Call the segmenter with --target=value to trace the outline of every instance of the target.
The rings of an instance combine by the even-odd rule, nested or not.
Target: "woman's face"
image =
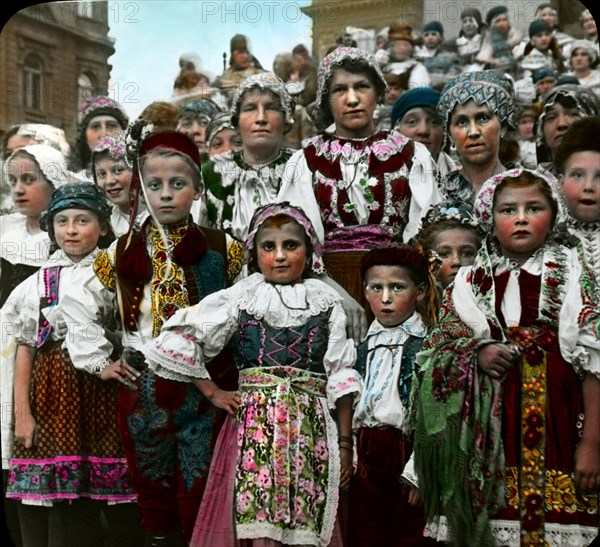
[[[478,105],[472,99],[455,107],[450,117],[449,134],[455,145],[458,154],[462,163],[470,165],[488,165],[498,159],[501,130],[500,122],[496,114],[486,105]]]
[[[553,156],[564,135],[573,122],[581,117],[580,109],[574,104],[568,107],[557,100],[547,111],[543,123],[543,130],[544,140],[546,144],[550,149]]]
[[[588,39],[595,39],[597,36],[597,28],[595,20],[592,15],[587,15],[582,18],[581,23],[583,29],[585,34]]]
[[[584,71],[590,69],[591,60],[588,53],[583,48],[578,48],[571,52],[571,63],[573,70],[578,71]]]
[[[471,16],[467,16],[462,19],[461,27],[463,33],[467,38],[471,38],[477,34],[479,27],[476,19]]]
[[[374,123],[373,118],[377,103],[377,93],[374,85],[366,74],[356,74],[349,72],[342,68],[336,68],[332,76],[329,88],[329,106],[335,123],[337,135],[346,138],[362,138],[370,136],[374,131]]]
[[[244,93],[239,110],[239,130],[244,148],[259,150],[264,154],[268,152],[274,153],[280,150],[285,128],[285,117],[279,97],[270,91],[257,88],[252,88]]]
[[[209,156],[213,156],[231,150],[237,151],[241,150],[243,145],[239,132],[234,129],[228,128],[224,128],[216,133],[212,139],[209,146]]]
[[[100,115],[91,118],[86,127],[86,138],[89,149],[93,151],[99,139],[105,135],[117,133],[123,130],[122,129],[118,121],[115,117],[108,115]]]
[[[427,147],[433,158],[437,160],[442,146],[444,131],[438,114],[432,107],[415,107],[407,112],[397,124],[397,129],[404,135],[414,140],[423,144]]]
[[[533,46],[541,52],[545,52],[549,49],[552,37],[548,32],[543,31],[535,35],[532,39]]]
[[[556,27],[558,22],[556,14],[554,9],[550,7],[546,7],[540,11],[538,15],[538,19],[542,20],[544,22],[552,29]]]
[[[407,59],[412,56],[413,47],[411,43],[405,40],[394,40],[392,43],[392,54],[395,60],[399,61],[403,61]]]

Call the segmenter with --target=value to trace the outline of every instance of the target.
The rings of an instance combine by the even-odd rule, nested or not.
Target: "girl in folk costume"
[[[472,267],[460,269],[452,285],[444,294],[438,325],[426,340],[418,357],[420,384],[414,395],[416,420],[414,456],[420,487],[431,526],[429,532],[456,545],[588,545],[597,536],[599,520],[597,491],[600,485],[600,352],[597,344],[600,322],[594,299],[597,289],[594,278],[580,260],[577,251],[554,242],[564,218],[555,180],[535,172],[518,169],[494,176],[484,184],[474,204],[477,217],[488,234]]]
[[[311,115],[322,133],[307,140],[303,149],[296,152],[288,162],[278,199],[292,202],[305,210],[324,245],[324,265],[330,276],[367,309],[359,273],[360,261],[364,253],[374,246],[389,243],[394,239],[407,241],[417,231],[419,220],[432,203],[439,201],[440,196],[434,181],[435,167],[431,156],[424,145],[407,138],[396,130],[375,132],[373,117],[377,102],[385,94],[386,84],[378,64],[370,53],[351,47],[338,47],[325,58],[320,65],[317,98]],[[333,134],[324,130],[334,124]]]
[[[120,430],[134,488],[137,494],[148,545],[179,545],[190,539],[204,487],[214,441],[224,417],[190,382],[181,382],[168,375],[156,374],[145,365],[143,351],[145,344],[159,333],[162,325],[176,310],[196,303],[209,294],[223,288],[238,274],[241,267],[241,248],[222,232],[201,228],[193,223],[190,213],[193,204],[201,195],[199,150],[188,137],[180,133],[169,131],[148,135],[141,125],[128,137],[135,155],[133,188],[134,196],[143,192],[150,216],[139,229],[125,234],[109,249],[98,256],[95,262],[96,273],[106,288],[117,292],[124,332],[124,357],[119,361],[125,385],[121,387],[119,400]],[[227,379],[235,385],[235,375]]]
[[[98,351],[88,353],[76,362],[70,357],[79,354],[84,340],[106,340],[105,333],[115,330],[112,297],[95,278],[92,266],[100,251],[97,246],[106,247],[114,238],[109,222],[110,206],[97,187],[85,183],[63,185],[54,192],[45,218],[50,238],[57,250],[39,270],[15,289],[6,304],[10,308],[13,298],[21,303],[21,312],[16,325],[18,344],[15,358],[14,383],[15,442],[11,460],[7,498],[20,500],[19,517],[24,545],[38,546],[64,544],[82,544],[103,545],[101,512],[108,521],[115,544],[141,545],[141,534],[135,523],[138,508],[135,504],[105,504],[109,502],[135,501],[117,425],[117,385],[102,381],[103,366],[111,361],[97,361]],[[102,306],[93,322],[72,322],[69,315],[71,306],[89,303],[91,296],[102,301]],[[117,348],[108,342],[103,348],[109,355]],[[79,297],[69,298],[75,292]]]
[[[106,135],[99,140],[92,155],[92,173],[95,183],[100,187],[112,204],[111,225],[117,237],[121,236],[129,230],[131,211],[131,201],[130,188],[133,175],[132,164],[127,155],[127,150],[124,132]],[[139,228],[148,215],[147,209],[143,203],[138,203],[136,218],[134,219],[135,227]]]
[[[179,312],[164,324],[161,334],[145,351],[152,368],[180,378],[190,378],[214,404],[227,409],[230,413],[219,435],[205,495],[200,509],[192,542],[193,546],[284,545],[342,545],[336,515],[340,488],[348,489],[352,473],[351,426],[353,400],[359,395],[361,383],[357,372],[353,369],[356,353],[353,341],[345,336],[346,319],[338,292],[321,281],[310,277],[313,255],[320,247],[310,221],[301,210],[285,203],[259,207],[253,217],[246,246],[251,271],[259,270],[230,288],[211,295],[195,306]],[[206,367],[230,340],[234,340],[233,352],[240,372],[238,392],[225,392],[215,386]]]
[[[600,116],[591,116],[575,121],[565,134],[556,151],[555,163],[559,176],[559,183],[569,211],[568,225],[569,231],[576,239],[576,244],[582,257],[597,277],[600,270],[600,240],[598,236],[600,229],[600,143],[597,138],[600,127]]]

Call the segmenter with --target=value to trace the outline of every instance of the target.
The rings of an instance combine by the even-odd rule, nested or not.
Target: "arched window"
[[[86,100],[95,96],[98,95],[97,90],[97,83],[93,75],[91,75],[88,73],[81,73],[78,79],[78,110]]]
[[[90,19],[95,19],[95,10],[94,3],[90,1],[86,2],[81,1],[77,3],[77,12],[80,17],[84,17]]]
[[[42,107],[42,88],[43,66],[39,57],[34,54],[30,54],[25,57],[23,68],[23,93],[22,100],[25,107],[40,110]]]

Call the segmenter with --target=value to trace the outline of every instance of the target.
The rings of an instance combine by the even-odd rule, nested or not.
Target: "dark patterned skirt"
[[[67,352],[61,349],[60,344],[52,344],[39,351],[35,359],[30,388],[31,411],[36,422],[36,430],[33,447],[27,448],[15,442],[9,475],[7,498],[41,501],[87,498],[99,500],[126,501],[135,500],[135,495],[130,486],[129,473],[120,440],[117,419],[118,386],[113,382],[106,382],[86,372],[77,370],[73,367]]]

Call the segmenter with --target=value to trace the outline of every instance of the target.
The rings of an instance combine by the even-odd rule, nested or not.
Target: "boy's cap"
[[[487,13],[486,18],[486,23],[490,27],[493,20],[500,15],[507,14],[508,12],[508,7],[501,5],[491,8]]]
[[[240,34],[236,34],[231,38],[230,45],[230,51],[232,52],[237,50],[238,51],[248,52],[248,45],[246,36]]]
[[[529,26],[529,37],[532,38],[538,34],[545,32],[551,34],[551,30],[549,26],[545,22],[541,20],[534,20]]]
[[[444,37],[444,30],[443,26],[440,22],[436,21],[431,21],[426,24],[423,28],[423,34],[427,32],[436,32],[441,35],[440,36]]]
[[[200,168],[201,162],[200,155],[196,145],[189,137],[182,133],[174,131],[164,131],[150,136],[143,141],[140,148],[139,155],[141,157],[153,149],[160,147],[167,148],[186,155]]]
[[[536,83],[545,78],[550,77],[557,78],[557,74],[550,68],[545,66],[535,71],[532,76],[533,83]]]

